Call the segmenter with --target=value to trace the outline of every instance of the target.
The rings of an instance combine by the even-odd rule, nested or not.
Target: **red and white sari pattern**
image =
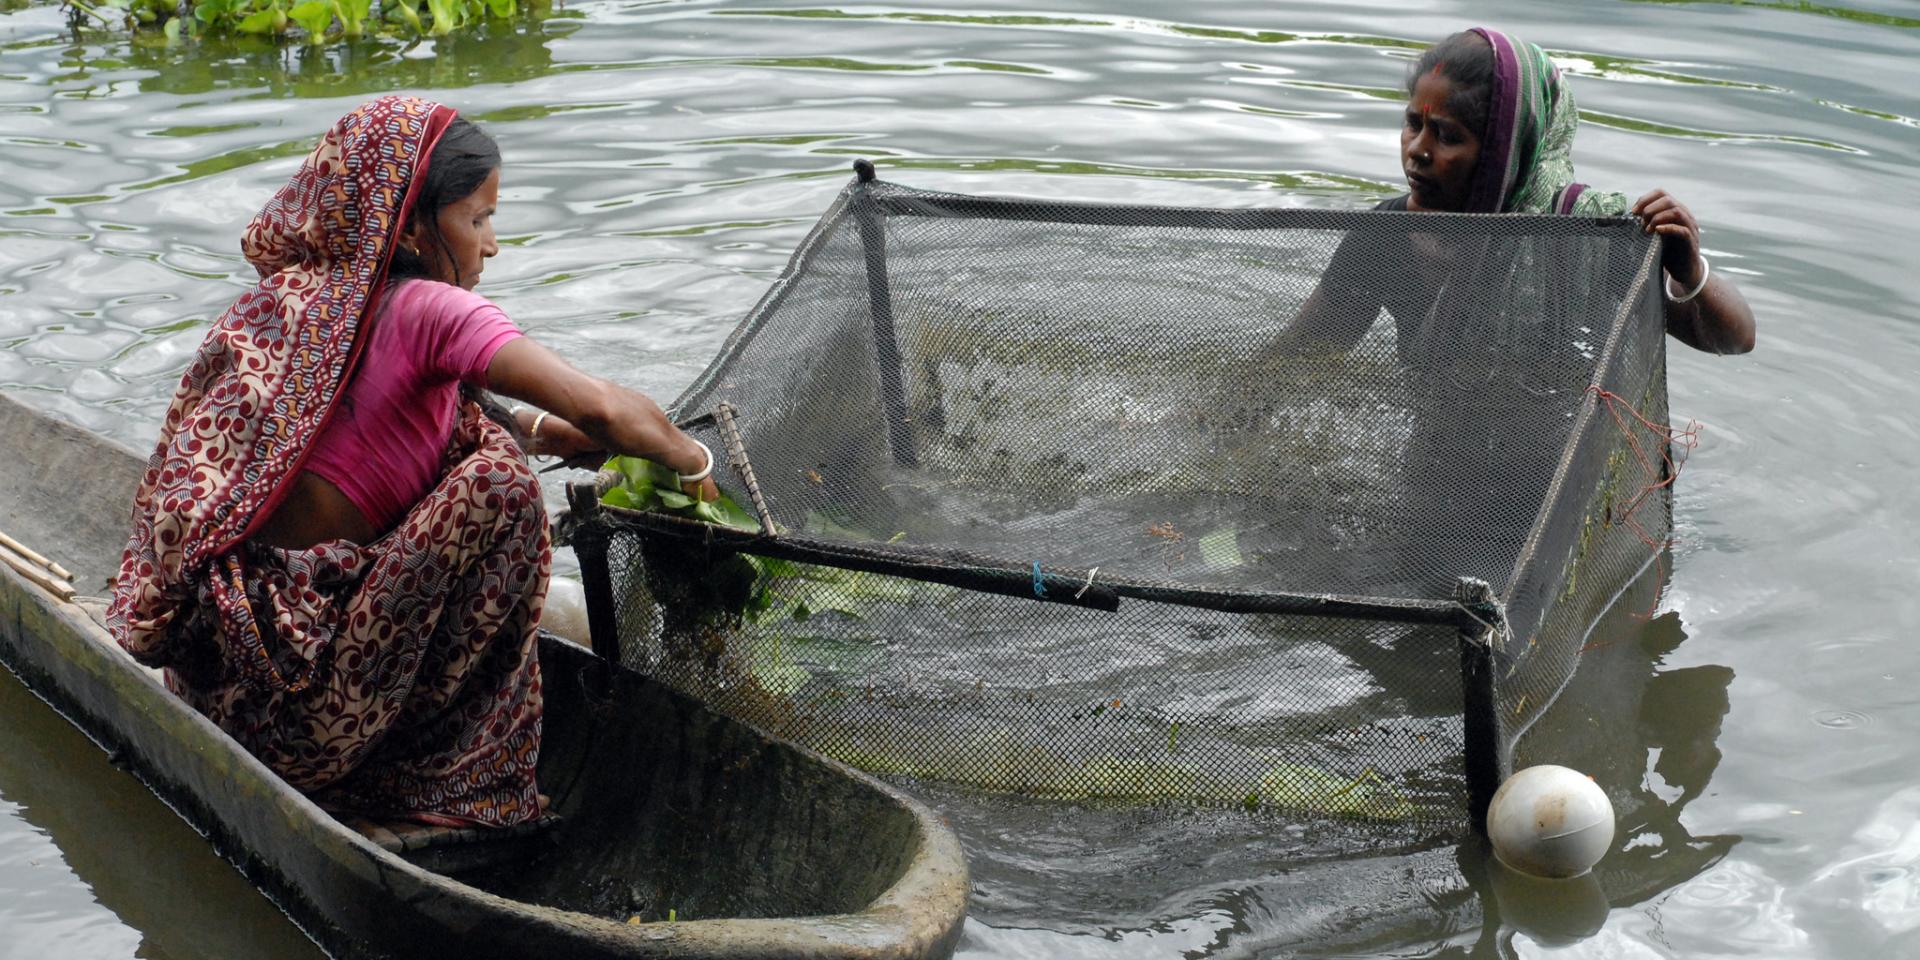
[[[248,227],[241,246],[262,279],[217,319],[181,381],[134,501],[133,526],[107,618],[116,640],[142,663],[168,668],[169,684],[295,786],[342,810],[461,823],[512,824],[538,815],[534,777],[542,707],[534,636],[551,562],[545,515],[535,480],[505,431],[464,409],[447,453],[448,470],[436,488],[395,529],[372,544],[324,543],[303,551],[276,550],[246,540],[284,496],[352,374],[364,326],[376,315],[388,261],[433,145],[454,111],[418,97],[388,96],[365,103],[336,124]]]

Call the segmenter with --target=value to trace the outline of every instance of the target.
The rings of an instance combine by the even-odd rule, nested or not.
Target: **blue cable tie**
[[[1040,565],[1038,561],[1033,561],[1033,590],[1036,597],[1043,598],[1047,597]]]

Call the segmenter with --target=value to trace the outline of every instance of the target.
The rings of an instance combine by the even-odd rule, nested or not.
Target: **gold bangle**
[[[544,420],[550,415],[548,411],[543,411],[536,416],[529,431],[529,438],[536,441],[539,439],[539,429]]]

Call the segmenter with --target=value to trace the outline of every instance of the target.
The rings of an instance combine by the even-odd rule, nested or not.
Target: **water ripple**
[[[1868,151],[1833,141],[1790,135],[1715,131],[1664,124],[1637,118],[1582,109],[1580,113],[1581,120],[1597,125],[1633,132],[1660,136],[1739,143],[1763,143],[1807,146],[1864,156]]]
[[[852,57],[809,56],[747,58],[735,57],[683,58],[652,60],[578,61],[556,66],[552,72],[558,74],[588,71],[607,71],[692,69],[720,66],[730,66],[775,69],[864,73],[881,72],[938,74],[957,72],[1009,73],[1066,78],[1062,72],[1034,65],[976,60],[961,60],[918,62],[885,61]]]
[[[1899,124],[1904,126],[1920,128],[1920,119],[1872,109],[1850,105],[1830,100],[1820,99],[1814,101],[1821,105],[1858,115]]]
[[[980,193],[1226,206],[1365,203],[1404,189],[1390,174],[1405,68],[1452,17],[1382,1],[1337,5],[1099,3],[768,9],[762,4],[577,1],[540,23],[420,42],[368,41],[319,50],[242,41],[164,47],[68,36],[49,0],[0,22],[0,380],[124,442],[146,442],[209,322],[253,275],[235,251],[239,228],[330,118],[372,92],[433,90],[494,130],[508,158],[500,257],[482,290],[583,369],[669,397],[697,374],[851,173],[844,157],[877,158],[884,178]],[[1700,2],[1683,14],[1629,7],[1630,27],[1589,5],[1506,2],[1494,12],[1548,47],[1586,103],[1582,168],[1599,183],[1671,176],[1712,220],[1714,268],[1736,275],[1763,316],[1763,349],[1750,358],[1710,360],[1674,350],[1674,409],[1728,427],[1691,462],[1675,503],[1687,542],[1675,558],[1671,595],[1686,600],[1693,656],[1734,662],[1733,713],[1751,721],[1658,748],[1670,765],[1691,754],[1720,764],[1687,816],[1724,822],[1765,801],[1830,815],[1784,818],[1697,879],[1666,840],[1616,923],[1651,916],[1666,955],[1874,956],[1875,936],[1920,930],[1920,868],[1912,796],[1884,805],[1861,833],[1849,826],[1900,785],[1899,721],[1913,706],[1901,682],[1852,683],[1867,674],[1911,679],[1920,661],[1884,631],[1913,619],[1912,600],[1897,590],[1917,521],[1904,499],[1920,316],[1901,253],[1911,228],[1896,198],[1911,187],[1916,116],[1898,70],[1920,54],[1906,19],[1794,2]],[[1303,858],[1349,825],[1221,823],[1211,831],[1126,812],[1048,807],[1033,830],[993,805],[960,817],[976,873],[965,953],[1126,956],[1466,952],[1479,918],[1450,846]],[[0,928],[26,924],[25,943],[55,943],[78,914],[41,905],[0,906]],[[147,831],[89,824],[60,839],[72,859],[110,859]],[[143,897],[125,917],[151,939],[197,943],[200,928]],[[1883,639],[1872,648],[1807,648],[1798,615],[1816,596],[1830,601],[1818,637]],[[1808,751],[1845,736],[1847,763],[1778,764],[1781,743]],[[1687,706],[1622,722],[1669,730]],[[0,809],[0,844],[30,828]],[[1818,767],[1820,808],[1799,777]],[[1766,709],[1783,689],[1799,694],[1784,710]],[[1809,944],[1809,930],[1855,930]]]
[[[722,10],[710,11],[713,16],[761,17],[850,20],[876,20],[913,23],[979,26],[1058,27],[1108,27],[1114,25],[1114,21],[1031,15],[984,15],[911,12],[860,13],[822,8],[791,10],[765,9]]]
[[[1920,27],[1920,19],[1851,8],[1825,5],[1799,0],[1626,0],[1630,2],[1666,6],[1717,5],[1756,8],[1822,16],[1864,24],[1905,28]]]
[[[1848,730],[1866,727],[1872,723],[1872,716],[1859,711],[1840,709],[1827,709],[1818,711],[1813,716],[1815,723],[1826,728],[1840,730]]]

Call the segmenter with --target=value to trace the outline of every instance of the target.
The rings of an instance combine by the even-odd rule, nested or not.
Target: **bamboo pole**
[[[47,569],[52,564],[38,564],[15,552],[8,546],[0,546],[0,560],[24,577],[51,593],[63,602],[70,602],[77,592],[66,578],[57,576]]]
[[[27,547],[3,532],[0,532],[0,544],[14,551],[21,557],[45,569],[61,579],[70,581],[73,575],[58,564]]]

